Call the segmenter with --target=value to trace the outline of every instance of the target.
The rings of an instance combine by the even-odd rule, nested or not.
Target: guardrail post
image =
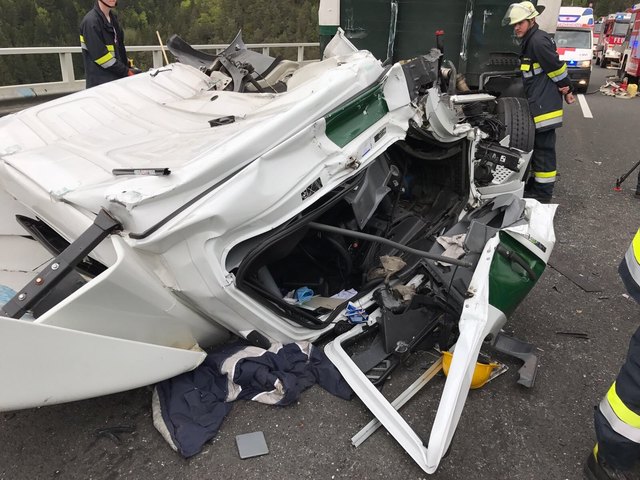
[[[297,49],[297,61],[300,62],[304,60],[304,46],[298,46]]]
[[[263,47],[262,49],[262,53],[263,55],[267,55],[267,56],[269,55],[269,51],[270,51],[269,47]]]
[[[152,52],[153,68],[161,68],[164,64],[162,52],[159,50],[155,50]]]
[[[73,59],[71,53],[59,53],[59,57],[61,70],[62,74],[62,81],[66,83],[70,83],[75,81],[75,77],[73,65]]]

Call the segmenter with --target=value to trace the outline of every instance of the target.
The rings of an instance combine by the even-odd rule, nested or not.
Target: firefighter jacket
[[[620,276],[629,294],[636,302],[640,303],[640,229],[635,236],[625,255],[625,257],[621,263],[619,269]]]
[[[93,9],[86,14],[80,25],[80,39],[86,76],[86,88],[88,88],[127,76],[129,72],[127,55],[124,43],[124,34],[115,15],[111,13],[111,22],[109,22],[96,3]]]
[[[540,29],[537,24],[533,24],[522,40],[521,67],[525,92],[537,132],[560,127],[562,123],[562,114],[563,97],[558,88],[572,85],[568,75],[566,64],[559,59],[554,42],[548,34]]]
[[[617,469],[630,469],[638,459],[640,451],[640,327],[633,336],[630,343],[626,361],[621,368],[616,380],[600,403],[595,413],[595,423],[598,440],[596,447],[608,462]],[[640,229],[636,234],[619,267],[619,272],[628,292],[640,304]]]

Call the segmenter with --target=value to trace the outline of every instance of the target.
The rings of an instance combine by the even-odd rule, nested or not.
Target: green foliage
[[[174,1],[140,0],[121,0],[116,12],[125,33],[125,42],[128,46],[157,44],[157,30],[164,42],[175,32],[190,44],[222,44],[230,42],[241,28],[245,41],[249,43],[290,42],[313,42],[318,40],[317,15],[319,0],[272,0],[268,2],[252,0],[178,0]],[[94,4],[94,0],[0,0],[0,47],[61,46],[79,45],[79,24],[85,14]],[[0,86],[61,80],[58,58],[54,55],[0,56]],[[76,55],[73,62],[78,63]]]
[[[633,0],[562,0],[562,6],[582,6],[586,7],[590,5],[594,8],[594,15],[596,18],[607,15],[611,13],[623,12],[637,2]]]

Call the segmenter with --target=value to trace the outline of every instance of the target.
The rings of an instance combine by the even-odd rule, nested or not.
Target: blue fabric
[[[4,285],[0,285],[0,307],[1,307],[8,302],[15,296],[16,292],[12,289],[9,287]]]
[[[312,347],[309,356],[296,344],[285,345],[276,353],[239,343],[223,347],[207,356],[204,362],[196,369],[160,383],[156,386],[163,420],[179,453],[187,458],[198,453],[207,441],[215,437],[225,417],[232,408],[227,375],[222,373],[224,362],[234,355],[238,358],[233,371],[233,383],[242,388],[237,399],[251,400],[261,393],[274,391],[276,381],[280,381],[283,387],[283,394],[280,398],[277,393],[270,398],[279,398],[275,405],[284,406],[296,402],[303,391],[317,383],[331,393],[345,399],[351,399],[352,391],[337,370],[320,349]]]

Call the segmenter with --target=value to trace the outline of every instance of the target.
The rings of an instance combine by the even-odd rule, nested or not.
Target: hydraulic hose
[[[461,260],[434,254],[424,251],[412,248],[382,237],[333,226],[314,222],[310,222],[308,226],[313,229],[332,233],[336,233],[350,237],[384,244],[405,252],[428,259],[468,268],[473,268],[472,264],[466,261]]]

